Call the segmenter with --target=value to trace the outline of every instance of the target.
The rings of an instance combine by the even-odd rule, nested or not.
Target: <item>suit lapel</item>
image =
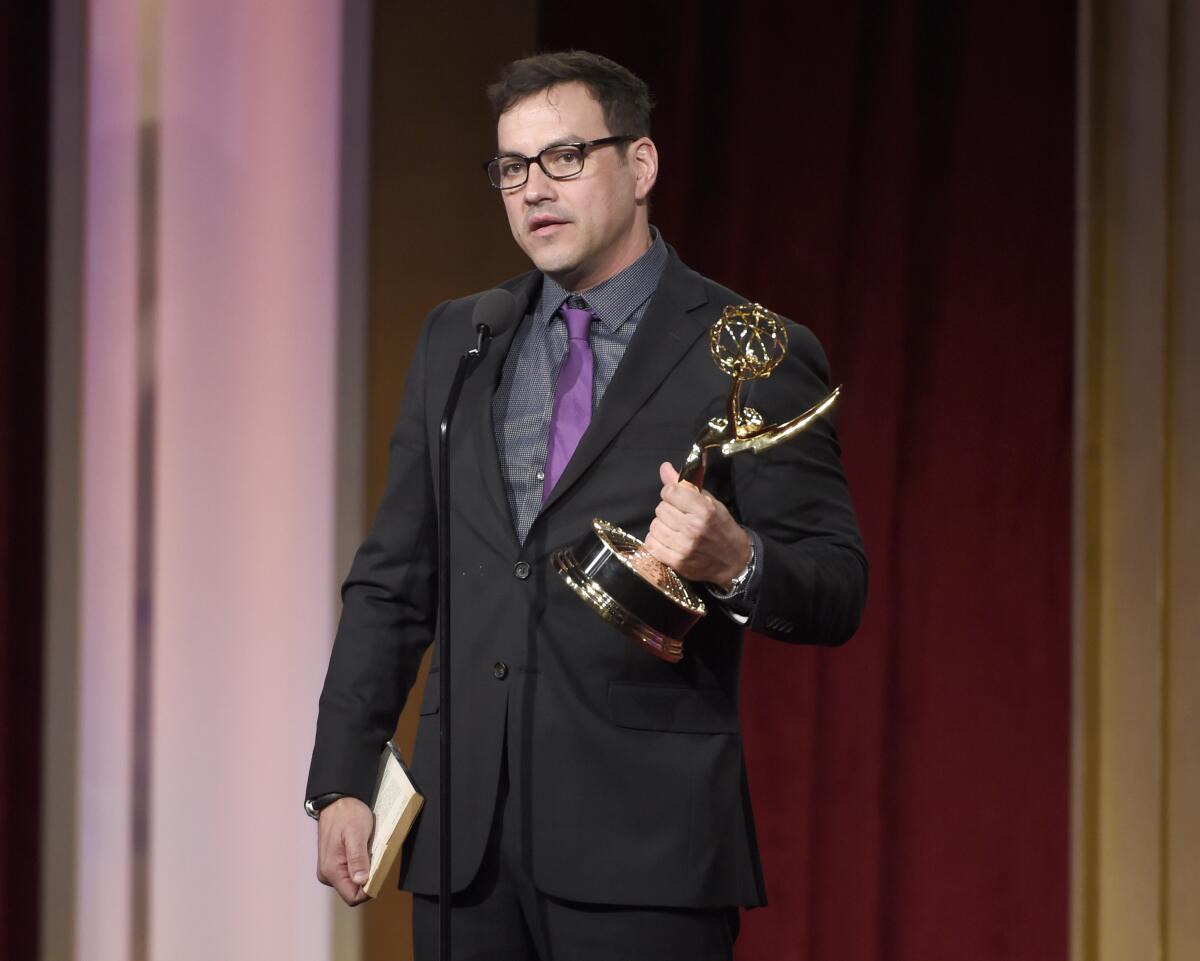
[[[542,510],[548,509],[574,484],[659,386],[708,326],[706,315],[691,313],[708,301],[701,278],[682,264],[673,251],[658,287],[586,431]]]
[[[510,508],[502,477],[492,418],[492,400],[499,381],[504,362],[518,327],[523,321],[529,309],[530,301],[540,287],[540,275],[535,270],[506,285],[513,293],[517,304],[517,320],[511,328],[490,342],[481,361],[464,386],[460,406],[463,419],[469,426],[468,449],[477,452],[482,486],[491,502],[492,510],[486,513],[501,519],[501,526],[516,546],[516,537]]]

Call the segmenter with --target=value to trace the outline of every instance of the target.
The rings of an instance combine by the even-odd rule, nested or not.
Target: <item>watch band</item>
[[[347,795],[335,792],[330,792],[306,800],[304,804],[305,811],[308,816],[315,820],[319,820],[320,812],[335,801],[347,796]]]

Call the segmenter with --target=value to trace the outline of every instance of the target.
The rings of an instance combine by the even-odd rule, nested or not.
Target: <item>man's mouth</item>
[[[538,237],[546,237],[555,234],[568,223],[564,219],[546,215],[540,215],[529,218],[528,229],[531,236]]]

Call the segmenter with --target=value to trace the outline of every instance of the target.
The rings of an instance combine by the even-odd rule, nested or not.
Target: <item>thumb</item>
[[[679,477],[678,473],[669,462],[664,461],[660,466],[659,471],[661,481],[665,485],[673,484],[678,482]]]
[[[347,858],[347,869],[352,882],[361,885],[366,883],[368,877],[369,861],[366,840],[359,832],[351,830],[346,832],[345,841],[345,847]]]

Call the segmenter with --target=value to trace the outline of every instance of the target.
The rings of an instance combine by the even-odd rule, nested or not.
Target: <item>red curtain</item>
[[[38,938],[40,771],[44,465],[44,371],[46,324],[46,166],[49,10],[45,4],[0,5],[0,813],[0,959],[33,958]]]
[[[835,4],[651,4],[612,0],[603,9],[546,3],[541,15],[541,47],[594,49],[632,67],[656,93],[655,137],[662,160],[652,219],[692,267],[813,328],[829,353],[835,380],[846,384],[838,430],[873,571],[867,616],[859,635],[841,650],[804,649],[751,637],[745,666],[742,720],[771,906],[744,915],[738,957],[779,961],[1065,961],[1069,921],[1070,528],[1075,15],[1072,3],[847,2]]]

